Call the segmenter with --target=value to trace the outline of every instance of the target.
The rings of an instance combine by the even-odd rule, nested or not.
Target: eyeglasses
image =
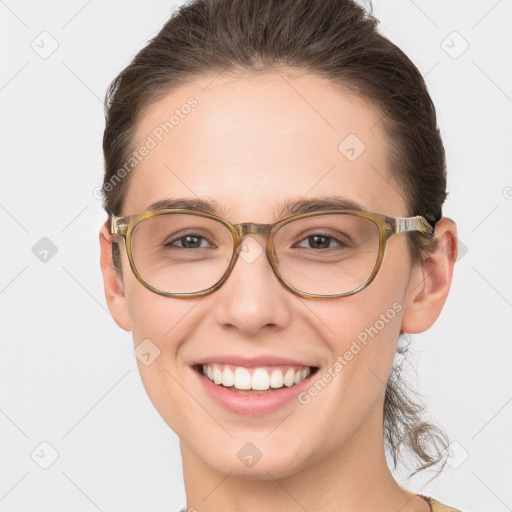
[[[264,252],[274,272],[283,285],[298,296],[314,298],[334,298],[354,294],[366,288],[375,278],[381,266],[387,241],[394,234],[404,232],[418,232],[431,241],[434,235],[434,227],[422,216],[393,218],[377,213],[347,210],[328,210],[292,216],[273,224],[244,223],[234,224],[214,215],[198,211],[182,209],[168,209],[143,212],[121,217],[111,216],[110,234],[123,236],[131,269],[142,285],[160,295],[179,298],[189,298],[203,296],[220,288],[228,278],[239,256],[247,263],[252,263]],[[266,248],[262,247],[253,236],[245,238],[248,234],[267,237]]]

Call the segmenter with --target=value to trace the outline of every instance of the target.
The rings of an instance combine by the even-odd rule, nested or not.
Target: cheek
[[[368,393],[371,387],[376,394],[387,382],[394,357],[397,343],[400,332],[403,307],[402,303],[397,295],[376,296],[367,289],[368,294],[362,293],[357,299],[339,306],[336,316],[329,315],[331,319],[336,318],[324,326],[325,338],[331,350],[331,367],[333,372],[341,375],[340,384],[343,392],[355,387],[360,389],[359,396],[364,389]],[[352,390],[350,395],[354,396]]]
[[[130,319],[130,324],[135,346],[139,344],[145,339],[150,339],[163,351],[167,352],[172,346],[173,339],[176,339],[176,331],[182,331],[187,324],[189,314],[199,299],[177,299],[159,295],[147,289],[139,282],[128,267],[129,273],[125,273],[125,296]]]
[[[351,348],[352,342],[356,342],[363,347],[369,347],[372,340],[382,340],[371,345],[378,356],[384,353],[393,353],[400,330],[402,313],[406,299],[408,280],[408,273],[406,268],[402,273],[383,265],[381,271],[371,285],[355,295],[344,297],[323,303],[317,302],[311,303],[310,308],[318,320],[314,328],[323,333],[333,351],[338,355],[342,354]],[[352,357],[347,353],[348,358]]]
[[[142,377],[151,377],[153,382],[155,376],[165,368],[172,372],[177,365],[176,355],[181,342],[191,336],[197,323],[194,319],[193,311],[199,299],[174,299],[156,294],[148,290],[137,282],[126,290],[126,297],[134,346],[138,360]],[[147,365],[139,352],[147,353],[149,351],[151,357],[145,358],[153,361]]]
[[[164,420],[178,435],[185,433],[190,421],[183,413],[192,409],[195,403],[183,389],[183,384],[191,377],[185,373],[191,371],[189,367],[179,362],[180,345],[193,335],[198,321],[193,314],[198,299],[179,300],[157,295],[141,286],[136,292],[132,290],[128,302],[130,313],[133,339],[139,372],[147,394],[156,409]]]
[[[390,266],[380,268],[385,272],[380,273],[371,285],[360,293],[323,304],[319,302],[312,303],[310,307],[316,320],[314,328],[329,346],[332,358],[330,362],[331,373],[341,377],[332,380],[338,382],[333,400],[340,400],[340,393],[348,403],[366,397],[370,401],[374,401],[384,389],[390,373],[400,332],[408,281],[408,271],[406,265],[400,273],[393,268],[400,263],[392,261]],[[330,377],[325,375],[326,381]]]

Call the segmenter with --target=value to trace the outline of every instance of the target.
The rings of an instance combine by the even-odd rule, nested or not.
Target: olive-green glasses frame
[[[247,223],[233,224],[217,216],[200,211],[183,209],[164,209],[137,213],[125,216],[110,216],[110,235],[123,237],[131,269],[138,280],[144,287],[157,294],[170,297],[181,298],[193,298],[207,295],[220,288],[228,278],[238,258],[238,253],[237,249],[246,235],[255,234],[267,237],[266,256],[274,272],[283,285],[296,294],[305,298],[333,298],[352,295],[359,292],[371,284],[380,269],[383,260],[386,244],[389,238],[395,234],[405,232],[419,232],[430,241],[434,238],[434,227],[422,216],[392,218],[383,214],[363,211],[345,210],[325,210],[292,216],[272,224]],[[288,283],[278,270],[273,252],[273,242],[275,233],[283,226],[288,223],[296,220],[328,214],[347,214],[371,220],[377,226],[379,233],[379,250],[375,266],[369,278],[360,286],[353,291],[332,295],[326,295],[314,294],[300,291]],[[134,263],[132,252],[132,233],[137,224],[149,218],[169,214],[186,214],[195,215],[212,219],[222,224],[230,231],[233,238],[233,251],[230,263],[223,275],[218,282],[209,288],[198,292],[184,293],[165,292],[154,287],[145,281],[138,271]]]

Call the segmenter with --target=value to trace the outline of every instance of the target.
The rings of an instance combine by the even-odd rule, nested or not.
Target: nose
[[[238,258],[228,278],[221,288],[216,291],[216,319],[219,325],[237,329],[246,336],[252,337],[261,333],[262,329],[281,329],[290,323],[292,316],[291,311],[292,293],[285,288],[274,273],[265,253],[265,237],[261,235],[246,235],[237,249]]]

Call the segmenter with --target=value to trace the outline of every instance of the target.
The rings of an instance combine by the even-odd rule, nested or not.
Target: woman
[[[101,261],[107,305],[119,327],[132,332],[142,381],[156,409],[180,439],[188,511],[260,510],[393,511],[414,512],[452,510],[431,497],[411,492],[396,482],[386,460],[386,451],[397,464],[401,448],[411,450],[419,460],[416,470],[444,466],[448,438],[437,427],[421,421],[421,405],[413,402],[401,382],[395,359],[402,333],[423,333],[437,320],[448,295],[457,253],[455,223],[441,214],[446,194],[445,158],[434,109],[421,74],[403,52],[376,31],[376,19],[351,0],[196,0],[182,7],[109,87],[104,147],[106,169],[103,188],[109,218],[100,231]]]

